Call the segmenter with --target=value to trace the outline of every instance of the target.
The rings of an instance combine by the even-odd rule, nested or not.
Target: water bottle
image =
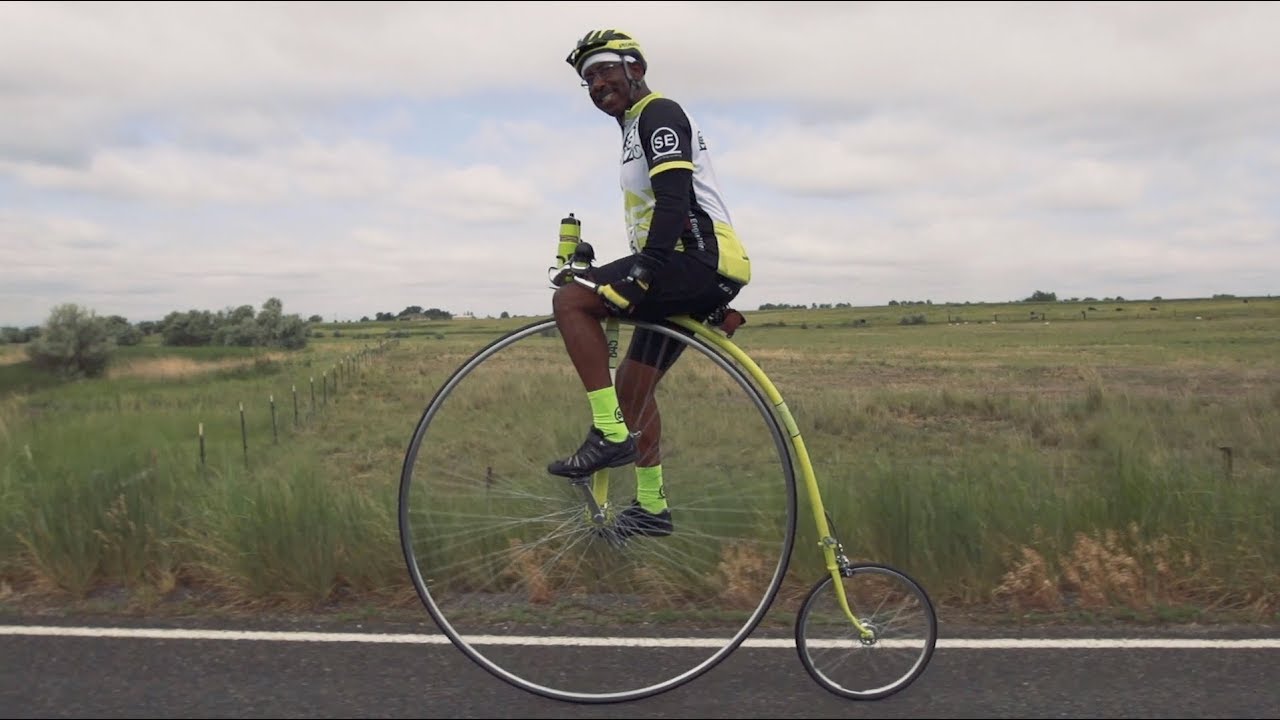
[[[558,246],[556,256],[556,268],[563,268],[569,264],[574,255],[581,237],[581,223],[572,212],[560,221],[560,229]]]

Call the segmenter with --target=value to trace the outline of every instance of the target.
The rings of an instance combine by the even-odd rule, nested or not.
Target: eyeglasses
[[[593,65],[582,74],[582,87],[588,87],[593,84],[596,79],[608,74],[621,67],[622,63],[618,62],[606,62]]]

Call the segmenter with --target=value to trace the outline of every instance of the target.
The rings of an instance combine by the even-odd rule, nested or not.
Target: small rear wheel
[[[804,601],[796,621],[796,646],[804,667],[819,684],[836,695],[853,700],[876,700],[892,695],[910,685],[924,670],[933,655],[937,638],[937,622],[934,608],[924,589],[911,577],[887,565],[865,563],[849,566],[839,578],[840,586],[830,574],[816,583]],[[841,604],[837,590],[843,588],[849,608],[862,625],[862,630],[851,620]]]

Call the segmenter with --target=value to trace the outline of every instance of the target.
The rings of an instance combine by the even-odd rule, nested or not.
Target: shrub
[[[103,374],[116,343],[106,320],[98,316],[91,310],[72,304],[62,304],[53,309],[39,336],[28,345],[26,351],[28,356],[36,367],[54,372],[67,377],[97,377]]]

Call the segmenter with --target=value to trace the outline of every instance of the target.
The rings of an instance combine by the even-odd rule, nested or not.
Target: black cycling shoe
[[[583,477],[605,468],[625,466],[637,458],[637,447],[635,437],[629,434],[624,441],[614,443],[607,440],[599,429],[592,425],[586,439],[576,453],[562,460],[556,460],[549,464],[547,469],[551,474],[570,478]]]
[[[673,525],[670,510],[666,509],[656,514],[650,513],[641,506],[638,501],[633,500],[632,505],[621,511],[614,521],[614,530],[617,535],[623,537],[639,535],[653,537],[669,536],[673,531]]]

